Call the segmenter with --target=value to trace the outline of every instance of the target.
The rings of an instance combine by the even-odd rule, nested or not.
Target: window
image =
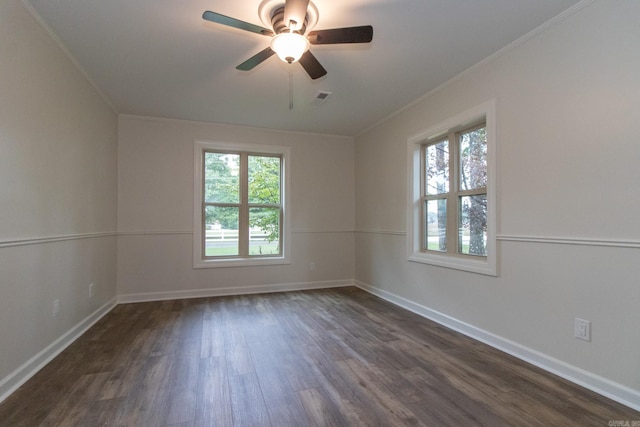
[[[492,275],[496,275],[495,232],[495,211],[494,182],[495,178],[494,103],[489,102],[456,117],[432,129],[421,133],[409,139],[409,229],[408,238],[409,260]]]
[[[486,256],[486,231],[487,227],[486,186],[487,171],[486,126],[484,122],[471,128],[458,132],[452,132],[432,142],[428,141],[422,147],[422,180],[421,225],[424,231],[421,250],[480,256]]]
[[[286,187],[288,147],[220,143],[197,141],[195,151],[195,171],[194,242],[194,267],[216,267],[275,264],[288,263],[288,225],[286,195]]]

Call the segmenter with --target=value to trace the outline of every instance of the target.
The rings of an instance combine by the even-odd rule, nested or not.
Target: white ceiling
[[[371,24],[374,29],[372,44],[311,46],[311,50],[329,73],[316,81],[309,78],[299,64],[286,65],[275,56],[248,72],[238,71],[234,67],[269,45],[270,38],[202,20],[202,12],[209,10],[263,26],[258,14],[259,0],[24,0],[29,3],[93,81],[120,113],[245,125],[278,129],[354,136],[576,4],[580,0],[314,0],[320,15],[315,30]],[[311,103],[319,90],[333,93],[321,106]],[[289,110],[289,72],[293,75],[294,110]]]

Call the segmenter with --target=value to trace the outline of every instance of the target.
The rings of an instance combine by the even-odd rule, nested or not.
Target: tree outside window
[[[445,136],[424,144],[422,151],[423,177],[422,204],[424,223],[423,250],[436,252],[478,256],[487,256],[487,147],[486,128],[483,124],[457,132],[450,132]]]

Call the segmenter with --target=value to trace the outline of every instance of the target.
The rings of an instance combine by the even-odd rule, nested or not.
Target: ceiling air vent
[[[314,98],[312,102],[315,105],[319,105],[323,103],[329,98],[332,93],[327,91],[319,91],[315,97]]]

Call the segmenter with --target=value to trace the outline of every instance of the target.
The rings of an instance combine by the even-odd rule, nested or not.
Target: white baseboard
[[[354,286],[353,280],[337,280],[335,281],[326,281],[304,282],[280,284],[248,286],[237,286],[221,288],[157,292],[129,294],[123,294],[118,296],[118,304],[129,303],[181,299],[199,298],[223,296],[266,293],[330,288],[350,286]]]
[[[5,399],[34,375],[48,363],[109,312],[116,306],[116,298],[113,298],[77,324],[52,343],[31,358],[14,371],[4,378],[0,380],[0,402],[4,401]]]
[[[419,304],[402,297],[359,281],[354,281],[355,286],[392,303],[449,328],[493,347],[597,393],[636,410],[640,410],[640,391],[633,389],[577,367],[487,331],[481,329]]]

